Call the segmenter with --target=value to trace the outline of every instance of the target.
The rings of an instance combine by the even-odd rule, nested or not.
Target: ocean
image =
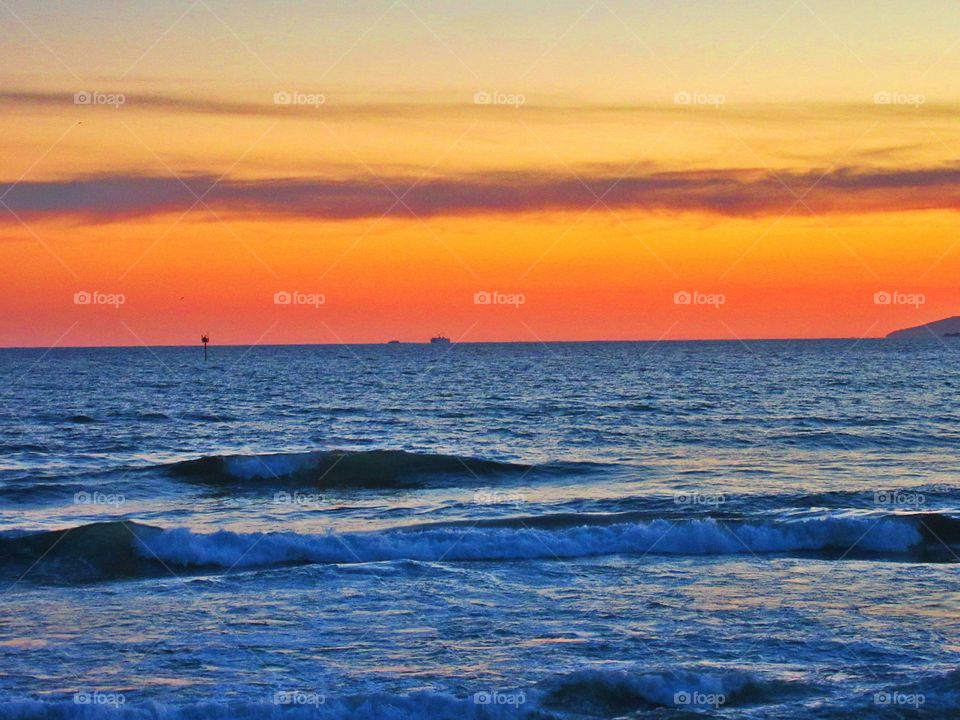
[[[0,718],[390,718],[764,718],[947,718],[960,716],[960,480],[956,474],[960,428],[960,355],[954,342],[813,341],[213,347],[206,362],[201,348],[0,350]]]

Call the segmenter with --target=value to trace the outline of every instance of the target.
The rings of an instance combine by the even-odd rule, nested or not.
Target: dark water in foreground
[[[899,718],[960,716],[960,480],[958,476],[960,345],[827,341],[813,342],[214,348],[207,364],[195,349],[0,350],[0,717],[263,718]]]

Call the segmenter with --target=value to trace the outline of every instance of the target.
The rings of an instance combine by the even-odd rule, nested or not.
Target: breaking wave
[[[0,573],[21,572],[43,558],[31,576],[101,579],[144,575],[166,570],[193,571],[314,563],[345,564],[412,560],[425,562],[559,560],[619,554],[691,556],[720,555],[817,555],[827,558],[923,558],[933,561],[954,561],[948,546],[960,543],[960,519],[937,514],[891,515],[825,515],[765,520],[727,520],[711,517],[688,519],[657,518],[632,523],[601,515],[565,516],[564,522],[517,518],[481,525],[459,523],[396,528],[369,532],[302,534],[293,532],[239,533],[228,531],[197,533],[185,528],[163,529],[131,522],[100,522],[63,530],[0,537]]]
[[[224,485],[248,483],[273,484],[307,484],[319,487],[350,487],[373,488],[414,487],[446,478],[468,481],[500,475],[523,475],[533,470],[535,466],[451,455],[414,453],[396,450],[346,451],[333,450],[298,453],[210,456],[174,463],[165,467],[172,475],[196,482]],[[572,464],[557,463],[537,467],[537,472],[561,472],[574,468]]]

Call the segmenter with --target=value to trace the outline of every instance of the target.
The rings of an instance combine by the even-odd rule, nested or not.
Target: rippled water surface
[[[0,717],[370,718],[876,718],[960,717],[960,483],[958,476],[960,345],[825,340],[821,342],[639,343],[213,348],[208,363],[196,348],[0,350],[0,693]]]

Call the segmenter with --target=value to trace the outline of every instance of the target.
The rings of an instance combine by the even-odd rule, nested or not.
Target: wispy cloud
[[[480,114],[489,117],[491,109],[489,105],[474,103],[472,92],[448,93],[438,102],[437,96],[391,95],[389,101],[377,96],[358,97],[355,93],[338,93],[335,89],[325,94],[321,111],[312,103],[277,104],[274,100],[274,93],[289,93],[299,90],[293,87],[264,89],[259,93],[248,92],[242,101],[202,94],[178,95],[108,87],[111,92],[124,92],[125,109],[201,115],[287,117],[293,119],[342,119],[355,120],[397,117],[422,118]],[[920,116],[913,106],[878,105],[871,95],[858,102],[726,102],[721,113],[724,119],[790,123],[833,122],[844,120],[861,120],[866,116],[915,120]],[[526,97],[522,111],[524,116],[556,116],[565,118],[657,116],[684,117],[701,121],[711,119],[711,114],[698,107],[675,103],[672,94],[667,93],[661,99],[634,103],[585,103],[567,98]],[[0,107],[25,111],[34,110],[69,109],[75,107],[74,90],[66,91],[0,90]],[[960,118],[960,104],[929,102],[923,105],[922,118],[953,120]],[[502,117],[509,118],[514,109],[510,104],[499,108]],[[78,88],[93,91],[98,87]]]

